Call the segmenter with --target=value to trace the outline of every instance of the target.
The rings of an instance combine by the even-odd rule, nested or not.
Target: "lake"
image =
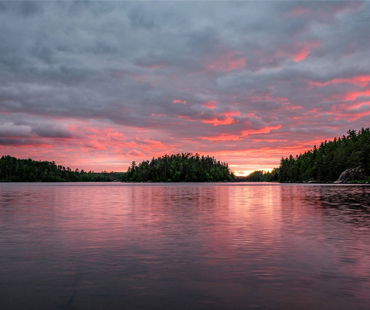
[[[174,183],[160,184],[80,183],[0,183],[0,309],[243,309],[370,309],[370,186],[252,183]]]

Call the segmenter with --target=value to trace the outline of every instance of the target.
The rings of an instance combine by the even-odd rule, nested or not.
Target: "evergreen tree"
[[[73,171],[68,167],[66,168],[53,162],[43,161],[35,161],[31,159],[19,159],[9,156],[2,156],[0,159],[0,181],[5,182],[100,182],[123,181],[124,175],[123,173],[113,172],[105,172],[97,173],[91,171],[87,172],[77,169]]]
[[[125,182],[146,182],[150,181],[155,182],[182,182],[180,181],[191,182],[220,181],[230,181],[234,179],[234,175],[230,170],[227,164],[215,160],[214,157],[204,156],[200,157],[199,154],[186,153],[167,155],[148,161],[144,161],[136,166],[135,161],[128,169],[125,175]]]
[[[331,141],[323,141],[318,148],[316,146],[312,149],[294,158],[291,154],[288,158],[282,158],[278,172],[278,180],[281,182],[305,182],[309,181],[320,182],[332,182],[338,179],[341,173],[347,169],[352,168],[358,168],[363,170],[365,175],[370,176],[370,128],[363,128],[357,132],[356,130],[349,130],[345,136],[335,138]]]

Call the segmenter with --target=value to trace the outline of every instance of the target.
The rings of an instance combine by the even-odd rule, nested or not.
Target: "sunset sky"
[[[370,2],[352,1],[281,1],[238,1],[234,2],[212,1],[105,1],[13,2],[0,1],[0,155],[51,161],[73,168],[98,171],[125,171],[132,161],[139,162],[166,154],[190,152],[213,156],[228,163],[237,174],[277,167],[282,156],[294,155],[311,148],[322,141],[346,134],[347,130],[370,126]]]

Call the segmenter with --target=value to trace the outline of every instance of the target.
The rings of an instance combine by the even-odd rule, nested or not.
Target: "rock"
[[[337,184],[341,184],[346,183],[349,181],[358,180],[362,180],[366,179],[366,176],[363,169],[361,167],[357,167],[355,168],[351,168],[347,169],[341,173],[339,177],[334,183]]]

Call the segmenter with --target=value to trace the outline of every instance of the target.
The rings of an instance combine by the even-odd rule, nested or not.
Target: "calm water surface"
[[[0,309],[253,309],[370,309],[370,186],[249,184],[126,184],[117,183],[3,184],[0,187]]]

